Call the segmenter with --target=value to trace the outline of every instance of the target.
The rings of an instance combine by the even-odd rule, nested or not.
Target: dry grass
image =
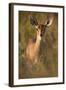
[[[38,65],[34,65],[31,69],[29,64],[29,69],[28,69],[25,61],[23,57],[23,55],[25,51],[25,49],[27,45],[29,38],[36,37],[35,35],[36,35],[35,29],[30,23],[29,16],[32,15],[33,15],[37,18],[38,22],[42,23],[42,25],[45,21],[47,17],[50,13],[42,13],[36,12],[38,13],[34,12],[21,12],[20,10],[19,15],[19,79],[26,78],[31,78],[46,77],[54,77],[58,76],[58,14],[56,13],[54,13],[54,20],[52,26],[48,28],[48,31],[46,32],[44,37],[42,38],[40,48],[39,57],[40,61],[36,64]]]

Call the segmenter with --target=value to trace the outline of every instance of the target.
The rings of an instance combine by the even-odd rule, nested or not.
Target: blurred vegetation
[[[31,78],[46,77],[54,77],[58,76],[58,15],[57,13],[53,13],[54,15],[54,19],[53,23],[48,29],[44,36],[42,38],[40,48],[39,54],[40,62],[38,62],[38,63],[31,71],[31,73],[27,72],[26,67],[25,61],[23,56],[25,51],[25,49],[27,45],[29,38],[33,38],[36,37],[36,33],[35,29],[30,23],[30,15],[31,15],[35,16],[40,24],[44,24],[47,18],[47,16],[51,13],[47,12],[49,13],[41,12],[31,12],[23,11],[19,11],[19,79],[26,78]]]

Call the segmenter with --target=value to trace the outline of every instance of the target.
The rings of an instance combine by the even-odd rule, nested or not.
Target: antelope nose
[[[43,35],[41,32],[40,36],[42,37]]]

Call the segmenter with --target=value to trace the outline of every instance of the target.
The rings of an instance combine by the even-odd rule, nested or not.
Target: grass
[[[36,32],[34,27],[30,24],[30,20],[29,19],[30,15],[32,15],[36,17],[39,23],[40,23],[44,24],[46,20],[47,16],[51,13],[47,13],[43,12],[45,13],[41,12],[43,13],[37,12],[33,12],[19,11],[19,79],[28,78],[32,78],[47,77],[54,77],[58,76],[58,15],[57,13],[53,13],[54,15],[54,20],[52,25],[51,26],[50,28],[49,26],[47,33],[46,31],[45,36],[42,37],[44,38],[42,38],[40,47],[39,56],[40,61],[36,64],[38,65],[33,66],[30,70],[30,67],[28,71],[26,63],[23,57],[27,44],[29,39],[32,38],[36,37]]]

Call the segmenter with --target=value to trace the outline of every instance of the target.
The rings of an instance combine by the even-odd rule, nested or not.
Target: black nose
[[[42,37],[43,35],[41,32],[40,36]]]
[[[42,30],[40,35],[42,38],[43,34],[44,36],[45,30]]]

